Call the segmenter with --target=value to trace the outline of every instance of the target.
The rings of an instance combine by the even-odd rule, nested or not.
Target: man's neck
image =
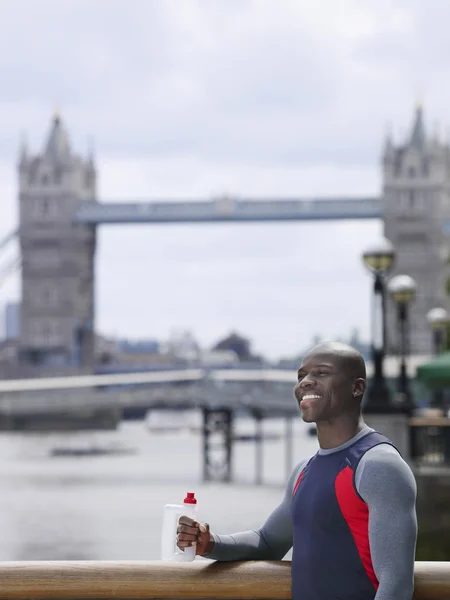
[[[330,449],[338,447],[347,442],[357,435],[366,425],[363,420],[361,414],[357,418],[353,417],[352,418],[340,419],[334,422],[317,422],[317,435],[320,448],[325,449]]]

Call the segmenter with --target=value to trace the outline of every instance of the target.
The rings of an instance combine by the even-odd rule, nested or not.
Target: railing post
[[[233,434],[233,413],[232,409],[227,407],[214,409],[205,407],[203,409],[203,481],[212,481],[231,482],[232,478],[232,456]]]
[[[420,443],[420,432],[418,427],[412,426],[410,421],[409,426],[409,436],[410,452],[410,456],[412,461],[417,462],[421,458]]]
[[[261,410],[254,407],[252,410],[253,418],[254,416],[256,426],[255,445],[255,485],[262,485],[263,481],[263,420],[264,416]]]

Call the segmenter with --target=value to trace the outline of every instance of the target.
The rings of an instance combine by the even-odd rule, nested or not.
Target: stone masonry
[[[439,140],[437,136],[428,136],[425,128],[422,108],[418,107],[411,134],[403,145],[395,146],[390,136],[386,139],[383,160],[383,204],[385,236],[394,244],[397,252],[397,259],[391,275],[406,274],[414,278],[417,284],[417,296],[410,308],[410,321],[411,325],[410,348],[413,354],[431,354],[432,336],[426,320],[427,311],[435,307],[446,307],[447,301],[445,290],[448,275],[449,238],[445,228],[450,219],[450,147]],[[387,298],[387,319],[388,351],[395,352],[398,347],[395,308],[391,299]]]
[[[20,242],[22,262],[22,278],[21,333],[19,345],[19,362],[24,368],[36,366],[40,369],[71,366],[80,368],[92,365],[94,349],[94,261],[96,234],[94,227],[73,224],[72,219],[81,202],[96,200],[96,172],[92,157],[84,159],[72,152],[68,136],[60,117],[56,115],[53,120],[46,144],[41,154],[30,155],[25,145],[22,149],[19,164]]]

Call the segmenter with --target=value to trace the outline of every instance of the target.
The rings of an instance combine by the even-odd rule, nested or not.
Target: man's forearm
[[[292,546],[291,502],[293,489],[298,476],[307,461],[303,460],[294,470],[290,476],[282,502],[271,514],[261,528],[257,530],[250,530],[229,535],[211,534],[211,540],[205,553],[205,557],[220,561],[255,560],[282,560]]]
[[[267,545],[259,532],[255,530],[250,530],[245,532],[241,532],[234,534],[222,535],[212,534],[207,550],[203,556],[209,558],[220,561],[259,560],[269,560],[273,558],[273,552]]]

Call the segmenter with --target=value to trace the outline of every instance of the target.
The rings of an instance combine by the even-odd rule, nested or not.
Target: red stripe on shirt
[[[304,474],[304,470],[302,470],[298,478],[293,490],[293,494],[292,495],[294,496],[300,484]]]
[[[369,540],[369,510],[367,505],[357,494],[354,488],[353,477],[353,471],[348,465],[337,476],[335,482],[335,492],[341,512],[350,530],[356,545],[357,549],[365,570],[369,578],[377,591],[379,583],[374,571],[371,556]]]

